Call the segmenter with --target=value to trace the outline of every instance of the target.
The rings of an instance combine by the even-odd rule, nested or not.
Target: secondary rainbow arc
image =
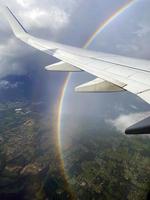
[[[99,25],[97,29],[87,41],[83,47],[83,48],[87,48],[93,41],[97,36],[100,33],[114,20],[125,11],[134,4],[137,0],[130,0],[130,1],[121,7],[114,13],[105,21],[101,24]],[[58,117],[57,130],[59,145],[61,146],[60,138],[61,132],[61,121],[62,111],[63,103],[64,99],[68,84],[69,81],[72,73],[70,71],[67,76],[64,82],[62,89],[61,96],[58,108]]]
[[[61,153],[61,128],[62,116],[63,104],[65,95],[70,78],[72,73],[68,73],[68,74],[64,82],[61,92],[58,104],[57,122],[57,131],[56,129],[57,135],[58,151],[60,155],[59,154],[61,161],[62,169],[64,172],[65,175],[64,164],[63,159]],[[131,0],[122,6],[114,13],[107,19],[102,23],[100,24],[96,30],[92,35],[87,41],[83,47],[84,48],[90,47],[89,46],[97,36],[100,33],[114,20],[119,16],[122,14],[135,3],[138,1],[136,0]],[[67,176],[66,174],[66,178],[67,180]]]

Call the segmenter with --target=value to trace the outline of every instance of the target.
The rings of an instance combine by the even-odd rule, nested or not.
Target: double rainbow
[[[68,73],[68,74],[64,82],[61,92],[58,102],[58,106],[57,121],[57,131],[56,129],[57,135],[57,145],[59,157],[60,157],[61,167],[63,171],[63,175],[64,173],[65,175],[64,164],[61,153],[61,129],[62,113],[63,103],[65,95],[67,89],[68,83],[71,77],[71,74],[73,73]],[[98,35],[100,33],[114,20],[118,17],[123,13],[135,3],[138,1],[136,0],[129,0],[127,3],[122,6],[114,13],[105,21],[101,24],[100,24],[96,30],[92,35],[87,41],[83,47],[83,48],[87,48],[93,41]]]
[[[98,35],[100,33],[114,20],[125,11],[134,4],[137,0],[131,0],[126,3],[126,4],[121,7],[114,13],[105,21],[101,24],[99,25],[97,29],[87,41],[83,47],[84,48],[88,48],[88,47]],[[63,104],[64,99],[68,84],[69,81],[72,73],[68,73],[68,74],[64,82],[60,96],[60,98],[58,106],[58,110],[57,127],[57,135],[58,139],[59,147],[61,146],[60,141],[61,129],[61,120]]]

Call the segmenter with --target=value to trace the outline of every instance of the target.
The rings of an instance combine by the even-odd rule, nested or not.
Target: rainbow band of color
[[[58,105],[57,122],[57,128],[56,132],[57,134],[57,150],[59,155],[61,167],[62,172],[64,176],[64,178],[67,182],[67,174],[65,173],[64,162],[62,157],[61,148],[61,129],[62,115],[63,103],[65,95],[70,78],[72,74],[73,73],[68,73],[68,74],[64,82],[61,92],[58,102],[57,107]],[[93,41],[97,36],[100,33],[115,19],[135,3],[139,0],[129,0],[126,4],[121,7],[105,21],[101,24],[99,25],[97,29],[87,41],[83,48],[87,48]]]
[[[130,7],[136,2],[138,1],[136,0],[130,0],[130,1],[121,7],[105,21],[101,24],[99,26],[97,29],[87,41],[85,45],[84,44],[83,48],[87,48],[93,41],[98,35],[100,33],[114,20],[125,11]],[[73,73],[68,73],[68,74],[65,81],[64,80],[64,85],[63,85],[60,99],[58,109],[58,113],[57,134],[59,146],[60,149],[61,147],[61,137],[60,139],[61,131],[61,120],[63,104],[64,99],[68,84],[69,81],[72,74]]]

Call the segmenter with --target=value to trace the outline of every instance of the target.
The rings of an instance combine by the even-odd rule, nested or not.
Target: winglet
[[[127,135],[140,134],[150,134],[150,117],[147,118],[131,126],[125,130],[125,132]]]
[[[13,31],[16,36],[17,37],[21,39],[25,36],[27,35],[27,31],[25,29],[14,15],[11,10],[7,7],[5,6],[1,6],[0,4],[0,10],[4,16],[5,16],[9,23]]]

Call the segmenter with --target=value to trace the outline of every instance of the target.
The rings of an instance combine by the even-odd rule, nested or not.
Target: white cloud
[[[131,108],[135,110],[138,110],[138,107],[135,105],[130,105]]]
[[[136,31],[135,32],[136,35],[141,38],[147,36],[148,34],[148,37],[150,33],[150,29],[149,24],[141,24],[143,23],[139,24],[139,29]]]
[[[0,83],[0,89],[5,89],[6,90],[12,88],[10,89],[17,88],[19,84],[18,82],[14,83],[10,83],[9,81],[5,80],[1,80]]]
[[[121,115],[115,119],[107,119],[105,120],[107,124],[108,124],[116,128],[116,130],[123,132],[125,131],[125,129],[134,124],[150,116],[150,111],[146,112],[132,113],[131,113],[127,115]]]
[[[18,60],[14,61],[14,59],[20,57],[24,56],[31,51],[32,51],[32,49],[28,49],[27,53],[25,48],[23,48],[23,44],[20,42],[14,37],[10,37],[5,43],[1,44],[0,45],[0,78],[4,77],[11,74],[14,75],[21,75],[26,73],[26,71],[24,67],[22,67],[22,63],[18,63],[21,62]]]
[[[66,2],[66,0],[44,0],[40,1],[30,0],[4,0],[4,4],[10,7],[19,20],[21,19],[21,21],[26,26],[34,28],[36,27],[41,28],[45,27],[46,28],[51,28],[53,32],[54,31],[57,30],[57,32],[62,28],[69,24],[71,15],[72,15],[82,0],[71,0]]]
[[[131,52],[138,52],[140,50],[138,45],[133,43],[135,42],[133,41],[129,44],[124,43],[120,44],[116,44],[116,48],[126,54],[129,54]]]
[[[1,61],[0,70],[0,78],[10,75],[21,75],[26,74],[26,70],[24,67],[23,68],[21,64],[13,61],[11,64],[11,61],[7,62],[6,58],[5,60],[3,59],[2,63]]]
[[[11,37],[4,43],[0,44],[0,53],[1,51],[0,55],[1,57],[10,56],[17,55],[18,52],[19,54],[20,55],[24,54],[24,53],[21,49],[20,41],[18,41],[15,37]]]
[[[26,8],[27,7],[31,6],[35,1],[33,0],[17,0],[17,3],[21,5],[21,6]]]
[[[52,6],[54,7],[51,7],[50,11],[47,11],[43,9],[38,8],[34,8],[31,10],[26,11],[24,12],[20,11],[19,14],[22,18],[24,18],[26,22],[26,26],[32,27],[45,28],[43,27],[47,28],[49,27],[53,30],[57,30],[57,31],[62,28],[69,24],[69,15],[62,9],[61,9],[58,7]]]

